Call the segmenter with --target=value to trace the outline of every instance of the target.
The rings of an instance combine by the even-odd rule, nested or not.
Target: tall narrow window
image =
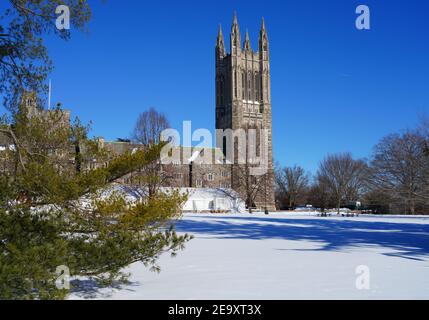
[[[245,75],[246,74],[242,73],[242,99],[245,100]]]
[[[261,128],[258,123],[256,126],[257,129],[256,134],[256,156],[259,157],[257,156],[261,157],[261,153],[260,155],[261,150],[260,146],[261,142]]]
[[[254,101],[255,99],[255,78],[253,72],[250,75],[250,100]]]
[[[219,102],[219,81],[216,81],[216,96]]]
[[[223,75],[220,80],[220,103],[222,107],[224,104],[224,80]]]
[[[225,136],[223,138],[222,144],[223,154],[226,159],[227,156],[227,140]]]
[[[234,72],[234,76],[233,74],[234,80],[234,95],[236,99],[237,97],[237,72]]]
[[[257,73],[255,73],[255,101],[259,101],[260,99],[260,90],[259,86],[260,86],[259,74]]]
[[[252,74],[248,73],[248,100],[252,100],[251,91],[251,75]]]
[[[247,90],[247,73],[244,71],[243,75],[244,73],[244,100],[247,100],[248,99]]]

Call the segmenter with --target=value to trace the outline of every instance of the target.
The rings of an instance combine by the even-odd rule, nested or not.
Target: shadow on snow
[[[417,260],[422,260],[429,255],[429,224],[401,223],[396,223],[377,221],[363,221],[358,218],[354,220],[343,220],[328,218],[300,219],[261,217],[251,217],[205,216],[202,220],[198,217],[190,219],[184,219],[177,222],[176,227],[177,231],[190,233],[207,235],[213,238],[262,240],[267,239],[282,239],[286,240],[319,242],[325,245],[318,249],[298,249],[305,251],[318,251],[322,250],[333,251],[348,247],[362,247],[379,246],[390,249],[396,252],[386,252],[385,255]]]

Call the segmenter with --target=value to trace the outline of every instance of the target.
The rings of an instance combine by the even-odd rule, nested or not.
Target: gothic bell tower
[[[258,132],[266,132],[267,138],[263,148],[258,144],[261,139],[257,139],[257,153],[266,150],[268,163],[267,163],[269,179],[268,184],[268,199],[256,199],[256,205],[262,207],[262,202],[267,203],[270,210],[275,209],[274,190],[274,178],[272,148],[272,125],[270,77],[269,42],[264,20],[263,18],[259,34],[258,51],[252,49],[249,34],[246,30],[245,39],[242,45],[240,30],[236,14],[235,13],[230,34],[230,53],[227,53],[221,25],[219,28],[215,50],[216,64],[216,129],[231,130],[255,128]],[[240,187],[235,174],[232,174],[232,186],[235,190]],[[217,136],[217,145],[225,151],[226,142]]]

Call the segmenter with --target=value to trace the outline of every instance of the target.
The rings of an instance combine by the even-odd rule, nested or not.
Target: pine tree
[[[55,281],[58,276],[56,268],[63,265],[69,268],[71,276],[91,277],[108,285],[117,280],[126,279],[120,271],[127,265],[140,261],[146,266],[158,271],[157,259],[164,252],[177,253],[192,236],[186,235],[177,235],[174,229],[174,221],[180,217],[181,207],[187,197],[175,191],[167,194],[158,192],[155,196],[134,204],[127,203],[121,195],[100,196],[102,190],[116,179],[158,158],[162,145],[155,145],[143,151],[128,153],[113,158],[98,148],[97,141],[88,138],[88,129],[77,120],[72,124],[63,120],[64,112],[60,109],[30,117],[24,108],[10,121],[3,119],[0,125],[0,134],[10,145],[0,151],[1,172],[0,179],[0,299],[61,299],[67,296],[67,290],[57,288]],[[90,169],[85,164],[87,159],[96,159],[101,162],[108,158],[108,162],[97,168]]]

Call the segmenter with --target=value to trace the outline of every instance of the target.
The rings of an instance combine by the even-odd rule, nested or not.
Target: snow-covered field
[[[273,213],[268,216],[259,214],[209,215],[187,214],[177,225],[178,231],[192,233],[196,237],[187,244],[186,249],[173,258],[168,255],[163,256],[160,261],[162,270],[159,274],[151,272],[138,263],[132,265],[124,271],[131,273],[131,284],[117,288],[95,288],[90,281],[85,290],[75,291],[69,297],[73,299],[95,298],[106,299],[429,299],[429,217],[387,217],[363,216],[351,218],[335,217],[322,218],[308,213]],[[363,279],[361,273],[356,273],[357,266],[363,266],[360,270],[369,271],[369,289],[356,289],[356,278]]]

